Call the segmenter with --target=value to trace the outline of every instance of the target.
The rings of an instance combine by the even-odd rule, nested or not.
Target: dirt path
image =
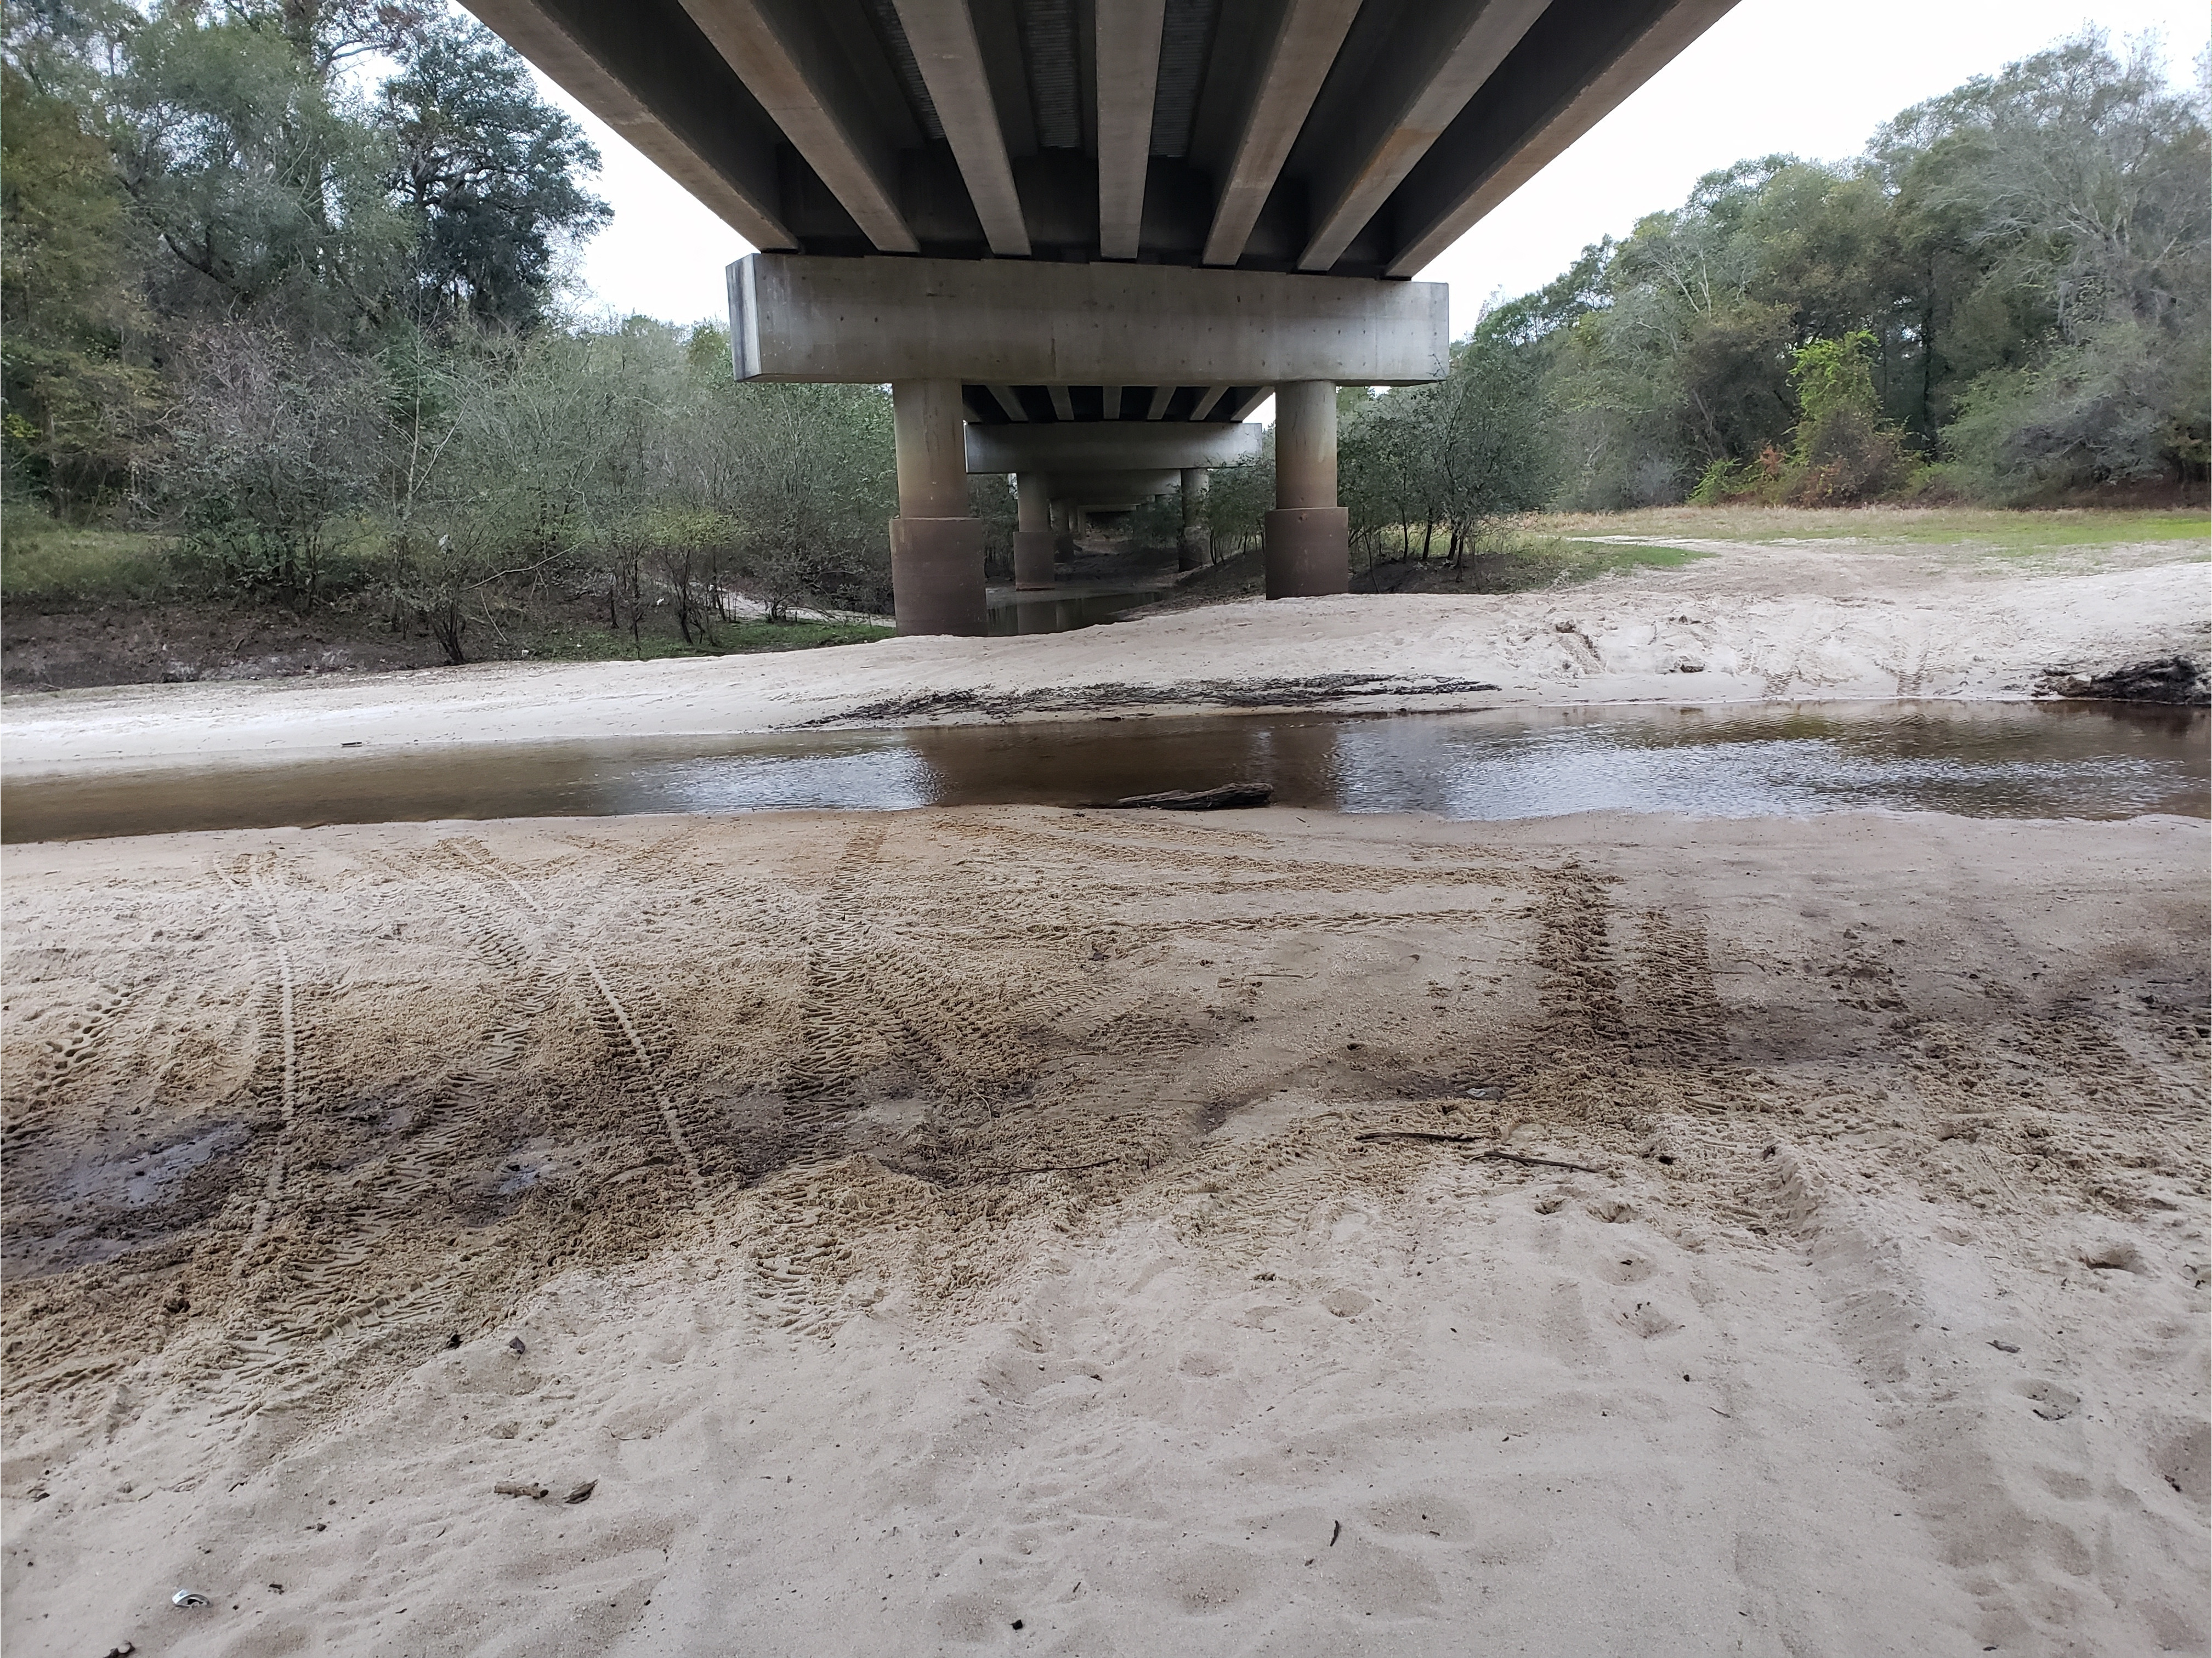
[[[1226,821],[981,808],[903,814],[396,826],[26,847],[7,850],[5,1637],[9,1651],[715,1653],[743,1650],[1391,1651],[2136,1651],[2202,1647],[2208,1541],[2204,824],[2162,818],[2091,825],[1862,817],[1706,823],[1600,817],[1501,826],[1261,812]]]
[[[2181,561],[2029,577],[1811,543],[1801,548],[1744,548],[1675,570],[1647,570],[1559,592],[1477,597],[1377,596],[1227,604],[1062,635],[979,640],[921,638],[770,657],[538,666],[513,665],[323,680],[122,688],[10,701],[7,762],[15,774],[280,760],[392,746],[667,738],[827,724],[1070,716],[1160,708],[1438,708],[1636,701],[1709,704],[1742,701],[2032,695],[2051,669],[2086,674],[2172,654],[2212,661],[2212,565]]]

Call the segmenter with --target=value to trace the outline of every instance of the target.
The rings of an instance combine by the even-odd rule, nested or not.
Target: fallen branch
[[[1492,1147],[1474,1154],[1480,1158],[1505,1161],[1526,1166],[1555,1168],[1595,1174],[1610,1174],[1609,1169],[1563,1160],[1528,1156]],[[1357,1134],[1354,1139],[1362,1141],[1401,1139],[1486,1146],[1489,1143],[1474,1136],[1409,1129],[1368,1131]]]
[[[1272,797],[1272,786],[1265,784],[1233,783],[1202,790],[1177,790],[1128,797],[1102,805],[1101,810],[1146,809],[1187,811],[1209,811],[1241,809],[1268,805]]]

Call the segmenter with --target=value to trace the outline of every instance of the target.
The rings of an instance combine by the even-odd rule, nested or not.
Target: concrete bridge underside
[[[469,0],[482,19],[763,251],[731,269],[733,367],[743,379],[891,383],[898,413],[900,513],[890,532],[900,623],[905,631],[982,632],[981,529],[968,515],[962,428],[1231,427],[1275,393],[1278,495],[1266,532],[1271,597],[1342,591],[1348,574],[1334,481],[1334,386],[1419,383],[1444,372],[1443,291],[1407,280],[1698,37],[1734,0]],[[1196,484],[1210,463],[1119,458],[1057,454],[1060,471],[1172,467]]]

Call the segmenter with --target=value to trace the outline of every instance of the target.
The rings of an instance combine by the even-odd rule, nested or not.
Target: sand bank
[[[9,848],[7,1405],[5,1640],[9,1653],[2104,1653],[2201,1650],[2208,1636],[2205,824],[2160,818],[2094,826],[1868,817],[1717,823],[1603,816],[1498,826],[1263,812],[1226,822],[979,808],[902,814],[336,829]]]
[[[508,664],[402,674],[109,689],[16,700],[8,706],[7,764],[15,774],[331,756],[341,748],[653,738],[761,731],[813,724],[895,724],[931,720],[1063,718],[1127,710],[1315,706],[1375,709],[1861,698],[2029,696],[2047,670],[2093,674],[2153,657],[2212,654],[2212,565],[2185,562],[2032,578],[1822,547],[1751,547],[1674,570],[1648,570],[1560,592],[1479,597],[1373,596],[1222,605],[1057,635],[977,640],[923,638],[771,656],[540,666]]]

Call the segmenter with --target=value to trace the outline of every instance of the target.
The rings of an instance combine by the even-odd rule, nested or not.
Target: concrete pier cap
[[[731,264],[727,281],[733,370],[739,380],[862,383],[947,379],[971,384],[1121,388],[1170,385],[1257,386],[1315,379],[1371,386],[1417,384],[1442,379],[1448,369],[1448,288],[1443,284],[1161,265],[831,258],[757,253]]]

